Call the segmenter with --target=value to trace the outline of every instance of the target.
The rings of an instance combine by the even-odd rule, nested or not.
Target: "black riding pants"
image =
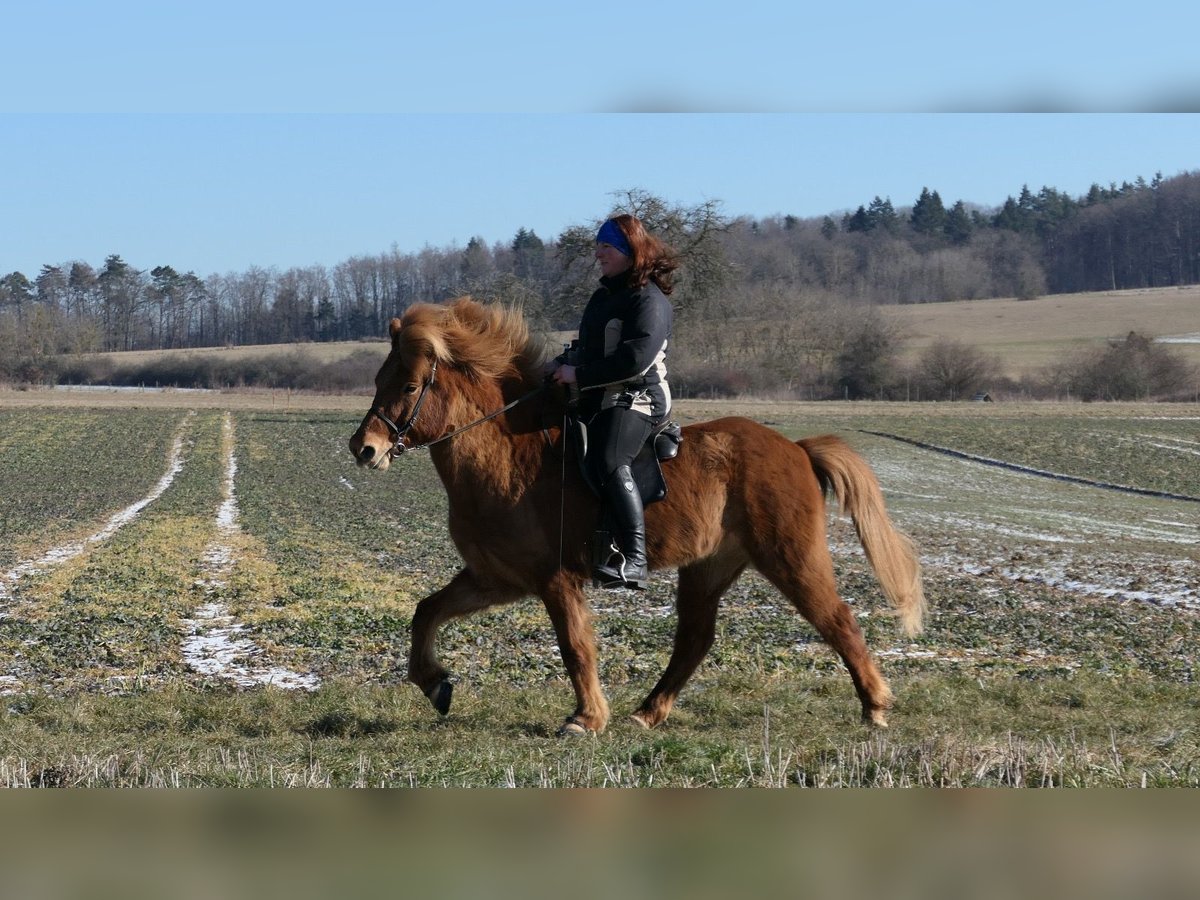
[[[590,422],[588,428],[588,445],[586,461],[590,473],[597,486],[603,486],[618,467],[630,464],[649,437],[655,423],[649,416],[620,406],[602,410]]]

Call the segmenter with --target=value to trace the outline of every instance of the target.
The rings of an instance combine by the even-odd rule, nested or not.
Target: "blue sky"
[[[953,199],[996,206],[1025,184],[1085,193],[1090,184],[1200,169],[1200,116],[1184,111],[1200,107],[1195,4],[1160,3],[1140,15],[1123,4],[1007,3],[1003,6],[919,1],[900,10],[847,1],[831,12],[802,9],[807,4],[663,2],[638,6],[637,35],[623,26],[620,9],[534,1],[500,14],[494,4],[322,3],[41,2],[6,11],[0,83],[0,274],[81,258],[97,266],[112,252],[143,269],[164,263],[200,274],[339,262],[352,255],[509,239],[522,226],[547,237],[608,212],[616,192],[637,187],[686,205],[716,198],[729,215],[818,215],[856,207],[879,194],[907,206],[926,185]]]
[[[636,5],[527,0],[518,5],[466,0],[415,3],[410,0],[208,0],[204,4],[162,0],[41,0],[6,5],[0,67],[0,108],[12,111],[263,112],[593,112],[651,108],[702,111],[878,111],[1058,107],[1083,111],[1137,109],[1200,102],[1200,57],[1194,44],[1200,16],[1195,0],[1165,0],[1139,5],[1115,1],[1007,0],[1003,3],[915,0],[902,4],[849,0],[823,4],[762,0],[644,0]]]

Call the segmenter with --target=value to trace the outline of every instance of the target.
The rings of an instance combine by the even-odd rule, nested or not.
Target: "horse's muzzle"
[[[385,446],[380,446],[360,431],[350,439],[349,448],[358,466],[386,470],[390,464],[391,458],[390,450]]]

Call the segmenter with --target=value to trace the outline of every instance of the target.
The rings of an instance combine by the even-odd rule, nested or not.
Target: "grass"
[[[311,695],[196,687],[178,682],[124,695],[84,694],[65,698],[23,697],[11,700],[1,719],[0,784],[7,786],[475,786],[514,787],[676,786],[843,787],[884,786],[1195,786],[1200,779],[1200,740],[1195,729],[1195,696],[1180,686],[1081,677],[1068,685],[1018,679],[917,676],[897,681],[906,699],[903,720],[888,732],[866,732],[847,714],[848,698],[816,674],[763,679],[710,674],[678,722],[652,733],[618,721],[603,735],[575,741],[558,741],[538,722],[548,691],[491,683],[486,694],[464,691],[461,708],[444,721],[433,717],[415,692],[348,682],[333,683]]]
[[[78,527],[78,523],[92,522],[143,497],[163,473],[164,462],[174,436],[183,428],[184,413],[179,410],[134,410],[118,419],[96,409],[74,409],[68,415],[45,410],[22,411],[0,408],[0,457],[4,462],[3,502],[0,506],[0,571],[31,555],[37,546],[83,536],[87,529]]]
[[[615,713],[607,733],[572,742],[552,736],[573,702],[545,612],[532,600],[447,625],[439,653],[457,677],[454,708],[443,720],[403,678],[409,626],[416,601],[445,582],[459,565],[445,528],[445,498],[428,458],[414,456],[382,474],[356,470],[344,445],[366,401],[275,407],[261,394],[232,398],[240,530],[231,539],[236,558],[221,595],[267,659],[322,677],[314,693],[240,687],[190,671],[179,654],[183,622],[204,599],[196,578],[221,499],[221,409],[91,411],[92,434],[119,447],[134,423],[156,437],[134,480],[113,463],[90,470],[101,498],[72,528],[86,531],[161,475],[166,443],[177,428],[187,428],[185,464],[171,486],[135,521],[73,562],[21,580],[0,617],[0,673],[11,680],[0,705],[0,784],[106,786],[907,786],[1200,786],[1200,695],[1195,686],[1200,617],[1196,610],[1070,590],[1000,574],[1005,566],[1040,571],[1069,550],[1077,567],[1143,576],[1198,564],[1198,544],[1088,533],[1080,544],[1022,538],[985,529],[1016,524],[1037,529],[1100,527],[1077,522],[1084,513],[1131,528],[1158,518],[1186,537],[1196,507],[981,471],[861,432],[887,430],[1049,469],[1070,464],[1095,477],[1119,460],[1121,479],[1139,485],[1187,483],[1195,457],[1178,452],[1112,454],[1122,439],[1150,433],[1166,442],[1196,440],[1196,408],[1171,407],[1172,421],[1142,418],[1165,410],[1154,406],[952,405],[681,403],[681,419],[744,412],[792,435],[836,429],[851,438],[881,472],[893,513],[923,549],[932,616],[920,640],[904,639],[883,611],[877,588],[844,521],[831,527],[838,579],[899,699],[890,730],[876,733],[860,725],[854,691],[840,663],[761,578],[748,574],[725,597],[716,644],[666,725],[647,733],[626,720],[665,665],[673,626],[673,576],[657,577],[643,596],[593,596],[604,683]],[[61,411],[23,408],[11,422],[43,422],[0,451],[0,490],[36,511],[62,488],[52,479],[17,479],[44,441],[60,441]],[[41,549],[55,533],[23,531],[26,549]],[[976,525],[946,524],[947,510]]]

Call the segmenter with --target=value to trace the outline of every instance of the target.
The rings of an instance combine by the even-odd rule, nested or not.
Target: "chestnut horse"
[[[549,613],[578,704],[558,733],[601,732],[609,720],[609,707],[598,680],[595,638],[584,588],[590,577],[589,537],[599,517],[598,500],[585,484],[573,459],[563,461],[563,399],[544,385],[542,344],[532,339],[520,313],[461,297],[447,306],[415,305],[390,323],[391,349],[377,376],[374,403],[349,443],[358,464],[384,470],[398,454],[426,444],[449,498],[449,532],[466,565],[446,586],[419,602],[414,615],[408,677],[443,715],[449,711],[452,692],[449,674],[434,655],[437,630],[445,621],[536,594]],[[843,659],[861,701],[863,721],[884,727],[893,696],[868,651],[854,614],[838,595],[826,535],[825,492],[831,490],[850,517],[884,591],[908,634],[920,630],[925,604],[912,543],[891,525],[877,480],[865,461],[837,436],[826,435],[793,442],[759,423],[736,417],[687,426],[677,457],[663,465],[668,494],[645,511],[650,568],[679,570],[674,648],[662,677],[632,717],[645,728],[664,722],[681,690],[713,643],[718,600],[749,564],[771,581]]]

